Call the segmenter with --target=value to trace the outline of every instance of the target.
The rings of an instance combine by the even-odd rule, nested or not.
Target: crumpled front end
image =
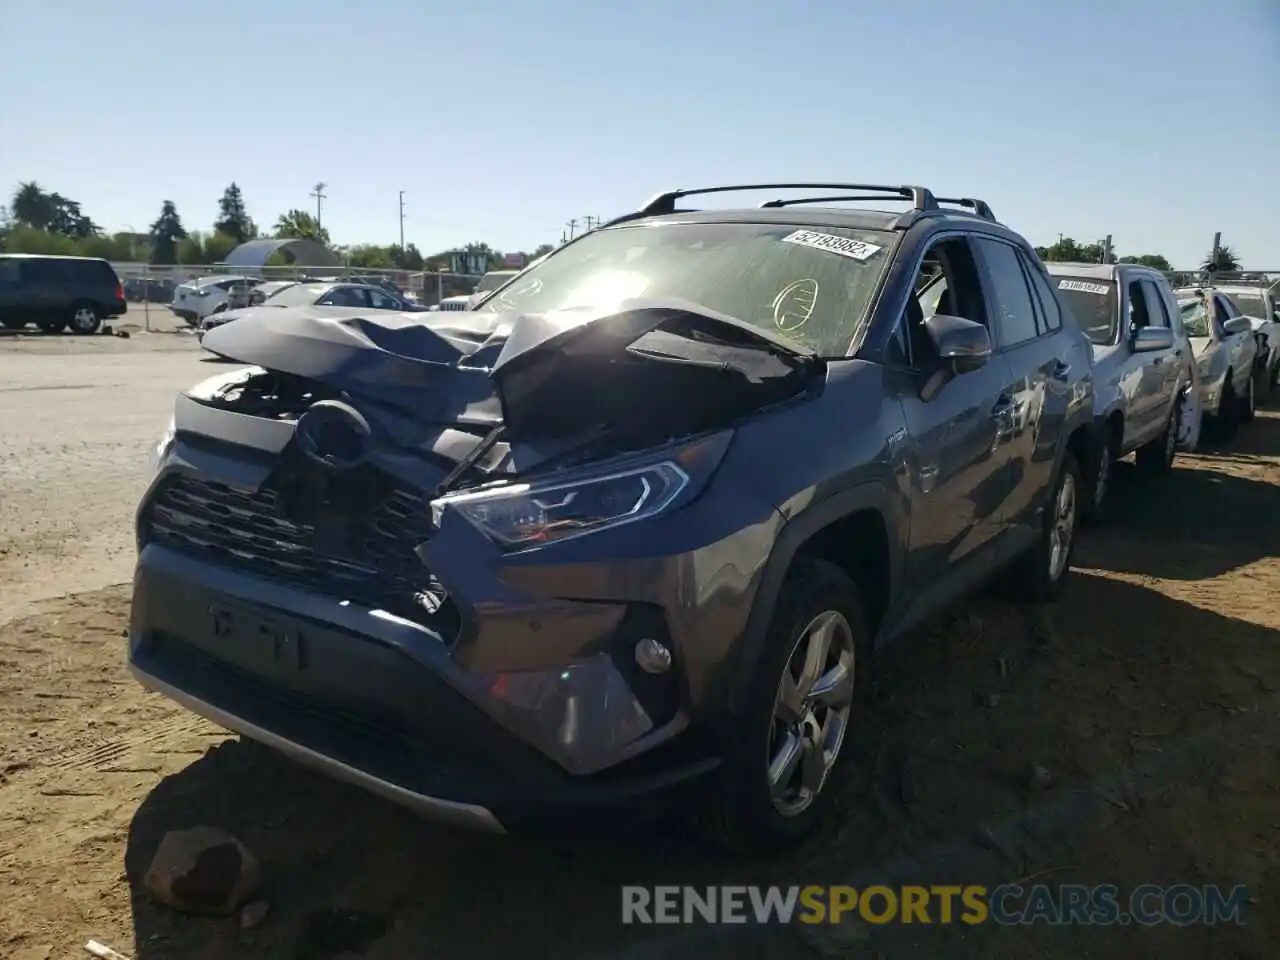
[[[258,341],[296,372],[260,367],[216,377],[178,399],[173,434],[138,513],[139,542],[129,659],[140,681],[235,730],[438,817],[484,825],[595,802],[615,802],[697,776],[716,762],[689,731],[753,591],[778,523],[778,512],[746,485],[706,494],[733,436],[730,411],[800,398],[806,381],[782,368],[789,386],[758,389],[723,371],[666,388],[716,390],[717,375],[737,385],[709,404],[724,419],[676,421],[677,403],[656,404],[669,437],[570,417],[524,418],[516,440],[486,367],[416,360],[405,349],[412,332],[382,356],[337,345],[317,329],[315,352]],[[517,386],[537,397],[538,369],[526,359]],[[650,366],[690,377],[688,365]],[[636,651],[667,651],[666,665]]]

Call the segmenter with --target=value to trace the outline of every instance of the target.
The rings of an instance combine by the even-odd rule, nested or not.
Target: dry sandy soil
[[[767,865],[727,864],[700,847],[677,818],[625,829],[596,828],[581,835],[499,840],[442,831],[354,789],[326,781],[140,691],[122,668],[128,592],[127,577],[129,511],[145,478],[145,452],[167,415],[167,392],[206,371],[188,345],[144,348],[135,337],[130,349],[78,346],[74,364],[52,344],[16,352],[0,341],[0,389],[20,376],[50,378],[49,403],[73,407],[71,383],[119,382],[118,407],[89,417],[80,440],[50,440],[64,426],[44,400],[23,408],[39,429],[13,431],[18,407],[0,396],[0,564],[7,607],[0,615],[0,956],[13,960],[75,957],[91,936],[139,960],[324,957],[779,957],[842,956],[1263,958],[1280,936],[1280,520],[1280,414],[1266,411],[1225,450],[1181,459],[1174,474],[1150,488],[1121,471],[1110,521],[1086,535],[1065,600],[1037,611],[986,595],[941,620],[882,665],[874,691],[874,717],[854,746],[866,775],[849,787],[838,828],[793,856]],[[761,927],[636,928],[619,925],[619,885],[641,883],[1000,883],[1030,877],[1049,883],[1246,884],[1255,899],[1244,926],[1071,928]],[[222,826],[242,838],[264,862],[272,913],[256,930],[154,907],[138,882],[163,831],[199,824]],[[1052,781],[1028,785],[1031,764],[1047,769]]]

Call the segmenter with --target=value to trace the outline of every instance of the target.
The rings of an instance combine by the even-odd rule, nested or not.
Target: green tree
[[[1201,266],[1202,270],[1218,273],[1239,272],[1241,265],[1240,259],[1230,246],[1222,245],[1217,249],[1216,254],[1213,250],[1207,255]]]
[[[1164,272],[1171,272],[1173,268],[1170,262],[1163,255],[1148,254],[1138,256],[1127,256],[1118,259],[1120,263],[1138,264]]]
[[[6,238],[5,248],[7,252],[53,255],[74,255],[78,253],[76,240],[67,236],[23,224],[19,224],[10,230]]]
[[[187,237],[187,233],[182,224],[173,201],[164,200],[159,218],[150,226],[152,246],[150,262],[154,264],[171,265],[177,262],[179,242]]]
[[[1036,247],[1036,253],[1046,262],[1102,263],[1102,248],[1101,243],[1079,244],[1071,238],[1065,237],[1047,247]]]
[[[391,267],[393,263],[393,258],[387,247],[366,244],[351,247],[347,252],[346,256],[348,264],[353,267],[368,269],[386,269]]]
[[[553,245],[544,243],[539,245],[530,256],[531,260],[537,259],[550,253],[554,249]]]
[[[291,209],[279,217],[274,227],[275,237],[281,239],[290,238],[314,240],[326,246],[330,246],[330,238],[327,230],[320,225],[314,216],[302,210],[296,209]]]
[[[242,242],[234,236],[216,229],[212,234],[204,239],[203,247],[205,262],[213,264],[224,262],[229,254]]]
[[[100,231],[97,225],[89,218],[83,214],[79,203],[53,192],[48,197],[52,210],[52,217],[48,229],[52,232],[77,239],[83,239],[97,235]]]
[[[16,224],[40,230],[47,230],[54,216],[54,208],[49,196],[35,180],[19,184],[13,196],[10,209],[10,215]]]
[[[235,239],[237,243],[242,243],[257,236],[257,227],[248,215],[241,190],[236,182],[232,182],[226,189],[219,203],[219,217],[214,226],[214,230]]]

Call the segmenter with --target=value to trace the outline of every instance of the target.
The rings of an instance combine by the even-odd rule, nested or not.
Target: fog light
[[[636,645],[634,655],[637,665],[648,674],[664,674],[670,669],[673,659],[672,652],[665,645],[651,638],[643,638]]]

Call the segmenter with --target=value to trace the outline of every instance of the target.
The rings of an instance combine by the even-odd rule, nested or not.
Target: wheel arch
[[[813,504],[787,522],[781,530],[765,563],[743,634],[727,669],[729,714],[736,714],[742,703],[753,672],[763,652],[782,586],[797,557],[814,557],[834,563],[850,575],[861,591],[873,638],[889,611],[899,585],[905,546],[900,536],[893,495],[884,483],[876,479],[835,494]]]

